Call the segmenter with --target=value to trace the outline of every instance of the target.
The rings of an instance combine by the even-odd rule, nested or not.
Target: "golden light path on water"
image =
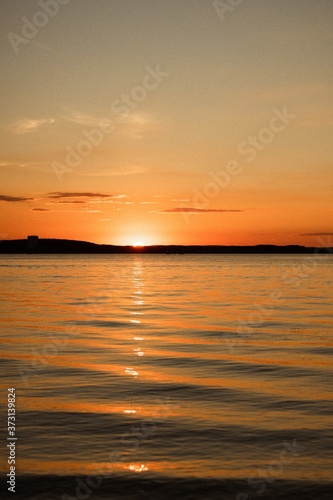
[[[279,474],[280,479],[303,479],[309,476],[317,480],[330,480],[330,453],[332,441],[332,315],[329,300],[333,275],[332,262],[324,258],[298,288],[289,287],[282,279],[284,270],[298,267],[304,256],[136,256],[33,256],[0,258],[0,271],[4,286],[0,292],[5,307],[1,315],[1,361],[7,365],[6,379],[2,378],[2,388],[6,387],[9,379],[16,385],[20,410],[20,468],[21,472],[90,474],[99,466],[107,473],[148,475],[157,473],[169,478],[247,478],[274,461],[296,441],[299,450]],[[281,298],[272,306],[271,295],[281,292]]]

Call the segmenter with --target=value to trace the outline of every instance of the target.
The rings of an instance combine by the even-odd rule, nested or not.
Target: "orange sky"
[[[1,147],[0,168],[0,239],[25,238],[28,234],[115,244],[231,244],[240,245],[264,243],[314,245],[333,234],[331,149],[333,117],[332,108],[332,33],[333,5],[330,0],[288,0],[270,1],[252,0],[224,10],[223,3],[200,0],[161,1],[127,0],[110,2],[76,1],[56,6],[52,16],[35,1],[3,0],[1,26],[4,42],[1,49],[3,106],[0,121]]]

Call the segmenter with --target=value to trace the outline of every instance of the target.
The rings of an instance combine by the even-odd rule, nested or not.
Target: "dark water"
[[[333,498],[333,418],[332,305],[333,259],[327,256],[130,255],[117,256],[0,256],[1,298],[1,400],[2,404],[1,447],[1,473],[8,473],[6,444],[7,436],[6,411],[8,386],[16,388],[16,494],[7,492],[4,479],[1,485],[3,498],[51,499],[55,498],[156,499],[162,498],[247,500],[251,498]]]

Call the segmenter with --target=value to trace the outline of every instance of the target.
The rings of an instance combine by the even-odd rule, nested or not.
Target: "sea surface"
[[[1,498],[48,500],[125,499],[240,500],[257,499],[333,499],[333,259],[331,255],[137,255],[0,255],[0,268],[1,492]],[[7,388],[14,388],[16,395],[16,494],[8,493],[5,475],[9,472],[7,440]]]

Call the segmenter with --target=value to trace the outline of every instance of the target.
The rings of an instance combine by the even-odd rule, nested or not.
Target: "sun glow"
[[[136,247],[144,247],[144,243],[140,241],[137,241],[131,246]]]

